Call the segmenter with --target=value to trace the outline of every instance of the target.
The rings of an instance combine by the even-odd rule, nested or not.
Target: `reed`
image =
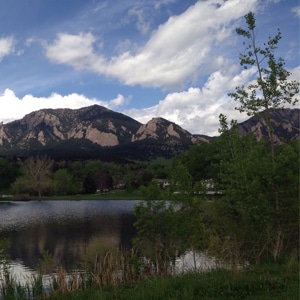
[[[209,272],[193,272],[176,276],[172,275],[163,277],[155,275],[155,272],[145,272],[145,268],[151,269],[152,265],[145,260],[141,260],[132,252],[124,254],[120,251],[110,251],[97,255],[91,269],[69,272],[60,267],[49,279],[50,284],[47,289],[44,284],[44,275],[38,274],[29,279],[25,285],[21,286],[11,274],[7,266],[2,268],[0,274],[0,300],[24,300],[32,299],[37,300],[46,299],[50,300],[71,299],[141,299],[145,300],[150,299],[258,299],[298,299],[299,291],[298,257],[291,257],[286,261],[280,264],[268,263],[252,268],[237,270],[213,270]]]

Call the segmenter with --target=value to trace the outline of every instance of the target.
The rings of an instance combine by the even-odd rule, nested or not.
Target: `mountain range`
[[[178,125],[163,118],[154,118],[145,124],[139,122],[125,115],[97,105],[76,109],[44,109],[32,112],[21,119],[5,124],[0,124],[0,156],[12,156],[47,155],[55,159],[81,159],[96,158],[110,160],[136,159],[149,160],[160,156],[171,157],[193,145],[204,142],[208,142],[215,137],[198,134],[192,134]],[[299,139],[300,135],[299,121],[300,117],[300,109],[283,109],[272,111],[271,120],[274,130],[274,139],[278,144],[283,140]],[[243,134],[254,132],[258,139],[268,135],[262,113],[238,125],[239,132]]]

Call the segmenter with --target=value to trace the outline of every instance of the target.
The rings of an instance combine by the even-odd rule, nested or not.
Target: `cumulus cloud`
[[[0,38],[0,61],[6,56],[13,53],[14,51],[15,40],[14,37],[11,36],[9,37]]]
[[[46,52],[46,56],[53,62],[60,64],[65,64],[73,66],[76,69],[91,69],[94,61],[100,59],[94,52],[93,44],[95,43],[96,39],[91,33],[80,33],[77,35],[73,35],[65,33],[60,33],[52,44],[45,45]]]
[[[69,108],[76,109],[96,104],[104,106],[110,109],[115,109],[123,105],[126,101],[123,95],[119,94],[118,93],[117,97],[108,101],[103,101],[94,98],[90,99],[81,94],[73,93],[65,96],[55,93],[52,94],[48,97],[36,97],[32,95],[26,95],[22,98],[18,98],[12,90],[6,89],[2,95],[0,95],[0,121],[6,123],[14,120],[23,118],[27,114],[33,111],[46,108],[50,108],[54,109],[59,108]]]
[[[226,94],[234,90],[236,86],[247,85],[252,79],[256,71],[254,67],[243,71],[236,75],[232,74],[234,73],[217,71],[211,74],[202,88],[195,87],[191,87],[184,91],[178,92],[170,93],[155,106],[139,110],[135,109],[130,109],[123,112],[144,124],[154,116],[163,117],[181,126],[185,129],[194,134],[205,134],[211,136],[218,135],[219,121],[219,116],[221,113],[226,115],[229,121],[233,119],[239,122],[245,121],[250,117],[245,113],[241,113],[233,108],[239,105]],[[289,80],[296,80],[300,70],[300,66],[290,71],[292,74]],[[286,107],[293,107],[287,104]],[[300,95],[295,96],[299,98]]]
[[[231,61],[228,51],[234,51],[236,62],[238,62],[238,50],[232,48],[235,39],[231,35],[243,16],[251,10],[255,11],[261,2],[257,0],[208,0],[197,2],[180,15],[170,17],[165,23],[156,28],[149,36],[147,41],[143,44],[137,44],[136,40],[123,40],[116,44],[116,54],[104,53],[106,43],[90,32],[82,32],[75,34],[60,32],[52,42],[44,42],[45,55],[52,62],[70,66],[77,70],[86,70],[101,75],[117,79],[124,84],[133,86],[138,85],[160,88],[170,92],[154,106],[140,109],[128,109],[121,112],[143,123],[147,122],[154,117],[162,117],[174,122],[191,132],[197,134],[218,135],[219,122],[218,117],[220,113],[227,115],[228,119],[235,119],[241,122],[248,118],[245,114],[241,114],[234,109],[236,102],[226,95],[237,86],[246,85],[252,80],[256,72],[255,68],[240,71],[240,67]],[[43,108],[78,108],[95,104],[102,105],[111,109],[121,111],[128,103],[128,99],[119,93],[114,99],[103,101],[94,98],[90,99],[77,93],[66,95],[53,94],[48,97],[35,97],[31,95],[27,95],[19,99],[12,90],[7,89],[0,97],[0,121],[8,121],[21,118],[29,112]],[[137,21],[141,32],[147,34],[149,27],[144,12],[138,8],[129,12]],[[6,55],[14,51],[14,38],[10,40],[0,39],[0,60]],[[153,3],[155,10],[176,0],[155,0]],[[299,79],[300,66],[292,71],[291,79]],[[29,46],[34,40],[27,40]],[[201,75],[201,85],[197,80]],[[297,15],[299,10],[294,9]],[[103,8],[99,6],[99,11]]]
[[[235,104],[233,100],[227,96],[227,92],[234,89],[235,86],[245,84],[255,72],[255,69],[244,70],[239,74],[235,76],[228,72],[217,71],[211,74],[202,88],[195,87],[191,87],[184,91],[178,92],[170,93],[155,106],[141,110],[131,109],[123,112],[143,123],[148,121],[152,116],[160,116],[176,123],[192,133],[196,134],[218,135],[218,131],[219,121],[218,116],[222,113],[228,116],[229,119],[236,119],[239,121],[245,120],[247,116],[234,110]]]
[[[128,99],[126,99],[123,95],[119,94],[118,93],[117,97],[107,102],[109,103],[106,105],[112,109],[116,109],[123,106],[128,103]]]
[[[232,23],[244,15],[255,7],[257,0],[233,0],[229,1],[219,0],[209,0],[197,2],[180,15],[170,17],[167,22],[159,26],[151,35],[146,43],[137,49],[125,51],[114,57],[105,57],[95,46],[96,37],[91,32],[74,35],[61,32],[53,43],[45,44],[46,56],[55,63],[70,65],[76,69],[85,69],[103,75],[112,77],[127,85],[138,85],[163,88],[182,88],[186,82],[193,82],[198,76],[200,71],[203,74],[215,70],[227,61],[219,56],[221,44],[231,33],[233,28]],[[141,11],[134,11],[135,14],[141,18]]]
[[[90,99],[83,95],[74,93],[64,96],[55,93],[47,97],[35,97],[31,95],[27,95],[20,99],[15,94],[12,90],[6,89],[0,97],[0,120],[5,123],[13,120],[22,118],[26,114],[44,108],[70,108],[74,109],[84,107],[95,104],[101,105],[113,110],[117,110],[145,124],[154,117],[162,117],[179,125],[183,128],[194,134],[205,134],[211,136],[218,135],[219,121],[218,117],[221,113],[226,115],[229,120],[233,119],[241,122],[249,118],[246,114],[242,114],[233,108],[238,104],[234,100],[227,96],[228,92],[233,91],[236,86],[246,85],[252,80],[253,76],[256,72],[255,68],[243,70],[237,74],[233,72],[216,71],[209,76],[202,88],[196,87],[191,87],[183,91],[169,93],[154,106],[138,109],[134,109],[120,110],[128,103],[128,99],[121,94],[112,99],[107,101],[103,101],[94,98]],[[291,72],[290,80],[297,80],[300,70],[299,66],[289,71]]]

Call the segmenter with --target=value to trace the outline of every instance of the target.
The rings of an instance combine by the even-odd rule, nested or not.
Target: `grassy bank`
[[[282,264],[265,264],[253,269],[238,271],[218,270],[207,273],[191,273],[175,277],[159,278],[154,278],[142,281],[138,283],[128,283],[117,287],[107,286],[100,289],[92,289],[78,292],[63,294],[54,294],[47,299],[52,300],[69,299],[73,300],[86,299],[95,299],[110,300],[114,299],[155,300],[176,299],[180,300],[187,299],[260,299],[265,300],[270,299],[299,299],[299,281],[298,264],[297,262]]]
[[[57,279],[57,288],[50,291],[50,295],[42,292],[40,277],[36,279],[34,284],[35,288],[30,297],[23,292],[19,286],[11,281],[6,287],[2,286],[0,294],[5,295],[0,299],[7,300],[11,300],[16,299],[20,300],[31,299],[40,300],[44,299],[53,300],[60,300],[64,299],[75,300],[87,299],[111,300],[115,299],[122,300],[166,300],[170,299],[174,300],[213,299],[232,299],[261,300],[287,299],[292,300],[299,299],[299,274],[298,261],[292,258],[288,262],[279,264],[270,263],[261,265],[252,269],[240,270],[216,270],[205,273],[198,273],[194,272],[178,276],[158,277],[152,277],[139,281],[129,281],[120,285],[99,285],[97,288],[90,285],[84,288],[82,285],[80,289],[69,293],[64,279]]]

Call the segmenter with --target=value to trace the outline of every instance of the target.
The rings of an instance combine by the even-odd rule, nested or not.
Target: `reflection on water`
[[[41,201],[19,202],[8,202],[0,204],[0,239],[4,238],[8,239],[10,245],[8,254],[13,262],[20,262],[25,267],[34,270],[41,266],[41,254],[44,262],[45,258],[42,254],[46,253],[51,260],[48,265],[54,269],[58,266],[62,266],[68,269],[79,266],[81,261],[87,250],[96,247],[121,247],[124,249],[131,247],[130,241],[134,234],[133,222],[134,218],[132,213],[134,206],[138,201],[115,200],[111,201],[84,200],[82,201]]]

